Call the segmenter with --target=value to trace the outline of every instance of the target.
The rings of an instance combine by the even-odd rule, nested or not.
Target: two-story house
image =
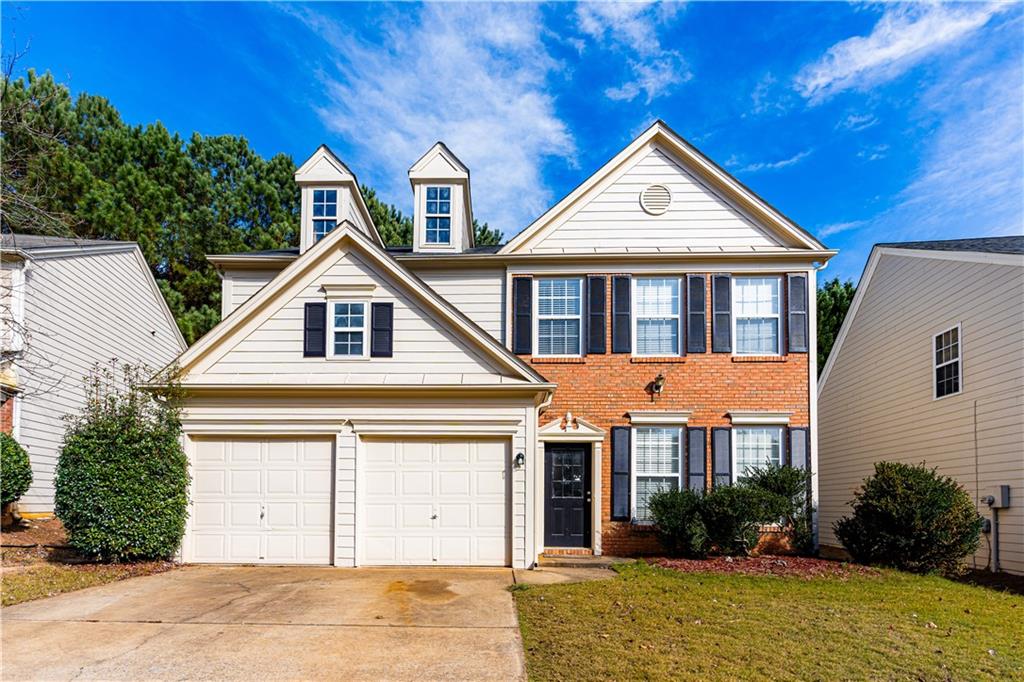
[[[414,197],[414,242],[411,247],[385,248],[360,197],[355,174],[323,146],[295,174],[302,193],[302,237],[299,249],[210,256],[223,276],[224,321],[179,359],[189,397],[183,420],[193,476],[193,508],[182,553],[186,561],[396,565],[534,565],[542,553],[634,554],[657,549],[646,506],[653,490],[686,486],[701,489],[734,481],[751,466],[772,461],[816,468],[815,274],[834,253],[765,202],[659,121],[529,226],[499,248],[474,245],[469,169],[441,142],[433,147],[408,171]]]

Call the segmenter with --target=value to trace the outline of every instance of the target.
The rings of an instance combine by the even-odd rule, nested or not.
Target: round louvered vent
[[[640,195],[640,203],[642,207],[648,214],[655,215],[661,215],[667,211],[671,202],[671,193],[669,189],[663,185],[656,184],[648,187],[643,190]]]

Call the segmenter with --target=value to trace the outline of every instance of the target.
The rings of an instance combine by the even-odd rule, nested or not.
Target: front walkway
[[[402,680],[407,679],[525,679],[523,655],[514,605],[507,587],[514,581],[511,569],[362,569],[189,566],[177,571],[107,585],[2,609],[2,678],[13,680],[42,679],[306,679]]]

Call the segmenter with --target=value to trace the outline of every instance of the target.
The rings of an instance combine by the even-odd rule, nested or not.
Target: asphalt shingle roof
[[[880,247],[910,249],[944,251],[964,251],[1009,254],[1024,254],[1024,236],[1008,236],[1004,237],[992,237],[963,239],[880,243],[876,245]]]
[[[4,250],[17,249],[28,252],[35,250],[50,248],[78,247],[83,249],[116,246],[130,246],[135,242],[98,239],[87,239],[60,237],[56,236],[23,234],[4,232],[0,244]]]

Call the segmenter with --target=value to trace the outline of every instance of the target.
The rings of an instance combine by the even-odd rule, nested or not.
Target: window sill
[[[585,364],[585,358],[581,357],[531,357],[530,362],[532,364]]]
[[[630,359],[631,364],[682,364],[686,362],[686,358],[679,356],[649,357],[641,357],[635,356]]]
[[[783,355],[777,356],[738,356],[734,355],[732,358],[732,362],[737,363],[784,363],[787,361],[787,357]]]

